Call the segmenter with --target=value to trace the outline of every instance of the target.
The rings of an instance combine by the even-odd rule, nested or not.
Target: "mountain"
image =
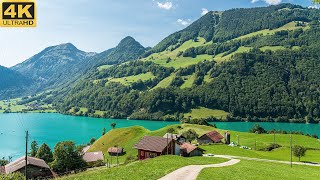
[[[145,53],[145,48],[131,37],[126,37],[114,48],[112,48],[101,53],[88,53],[80,50],[70,43],[49,47],[27,60],[11,68],[20,73],[33,79],[37,83],[30,88],[37,93],[48,89],[65,88],[72,87],[72,85],[80,79],[87,76],[92,70],[94,70],[101,65],[112,65],[136,59],[144,53]]]
[[[123,39],[120,42],[116,47],[103,52],[99,54],[95,57],[94,58],[97,65],[111,65],[118,64],[132,60],[136,60],[138,58],[143,54],[146,52],[146,48],[145,48],[138,42],[133,38],[129,36],[128,36]]]
[[[23,92],[25,89],[33,83],[33,81],[29,78],[15,71],[11,70],[8,68],[1,66],[0,67],[0,99],[10,98],[16,94],[19,93]]]
[[[58,96],[55,104],[60,112],[64,113],[94,115],[94,110],[104,111],[103,117],[108,117],[163,120],[181,120],[193,114],[193,111],[199,111],[203,118],[213,120],[223,118],[213,113],[222,111],[229,113],[228,117],[222,119],[229,121],[275,121],[320,122],[319,93],[320,82],[318,73],[320,65],[320,35],[320,11],[290,4],[282,4],[273,6],[244,9],[233,9],[222,12],[210,12],[186,28],[169,36],[144,54],[143,58],[95,71],[78,83],[66,93]],[[86,112],[73,111],[77,107],[90,109]]]
[[[71,77],[74,77],[74,74],[78,73],[83,68],[79,64],[91,57],[95,55],[95,53],[87,53],[77,49],[74,45],[70,43],[49,47],[25,61],[11,68],[13,70],[20,72],[20,73],[33,79],[38,83],[38,88],[41,90],[48,87],[52,87],[55,85],[63,83]]]

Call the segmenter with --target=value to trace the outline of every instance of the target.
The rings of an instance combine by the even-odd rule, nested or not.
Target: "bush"
[[[25,177],[22,173],[16,172],[18,173],[13,173],[6,175],[1,175],[0,173],[0,179],[3,180],[20,180],[25,179]]]
[[[254,127],[249,131],[252,133],[262,134],[267,132],[265,129],[258,124],[254,125]]]
[[[283,147],[281,145],[277,144],[271,144],[269,145],[263,149],[260,150],[267,151],[271,151],[278,148]]]
[[[136,160],[138,159],[136,158],[132,155],[130,155],[126,157],[125,164],[127,164]]]

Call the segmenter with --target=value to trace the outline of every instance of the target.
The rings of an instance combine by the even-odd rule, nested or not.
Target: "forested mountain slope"
[[[74,88],[57,98],[55,103],[60,111],[66,113],[75,113],[75,106],[90,109],[86,114],[90,115],[94,109],[104,112],[103,116],[109,117],[149,119],[180,120],[185,118],[185,114],[198,107],[223,110],[231,114],[226,120],[269,121],[299,121],[318,122],[320,117],[319,102],[319,93],[320,81],[318,75],[320,64],[319,23],[320,11],[289,4],[259,8],[243,9],[235,9],[223,12],[210,12],[185,29],[171,35],[147,52],[142,59],[104,69],[97,70],[77,84]]]
[[[5,98],[10,98],[14,95],[20,93],[26,89],[27,87],[33,84],[33,82],[30,78],[26,77],[19,73],[8,68],[1,66],[0,67],[0,98],[4,99]]]
[[[24,75],[29,77],[35,81],[35,84],[28,89],[25,93],[19,94],[21,96],[49,89],[66,88],[72,87],[78,80],[85,77],[101,65],[112,65],[136,59],[145,53],[145,48],[131,37],[126,37],[115,47],[98,54],[96,53],[89,53],[79,50],[72,43],[63,44],[46,48],[38,54],[23,62],[11,68],[11,69],[19,72]]]

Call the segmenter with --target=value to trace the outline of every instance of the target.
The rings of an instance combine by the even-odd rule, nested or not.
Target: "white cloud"
[[[158,7],[162,9],[169,10],[173,8],[173,3],[169,1],[163,3],[156,1],[154,2],[156,2]]]
[[[263,1],[268,4],[271,5],[276,5],[281,3],[283,1],[281,0],[251,0],[251,3],[255,3],[259,1]]]
[[[209,12],[208,9],[204,8],[202,8],[202,12],[201,15],[204,15],[208,13]]]
[[[179,19],[178,18],[177,23],[181,25],[186,26],[190,24],[191,24],[191,20],[189,19],[185,20],[181,19]]]
[[[308,7],[311,9],[320,9],[320,6],[316,5],[313,5]]]

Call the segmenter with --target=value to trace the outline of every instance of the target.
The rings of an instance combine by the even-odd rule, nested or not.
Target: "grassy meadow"
[[[75,175],[60,178],[65,180],[86,179],[129,179],[134,179],[155,180],[162,177],[171,172],[184,166],[191,165],[215,164],[228,161],[226,159],[216,158],[197,157],[185,158],[177,156],[161,156],[156,158],[142,161],[139,161],[125,165],[109,169],[106,168],[98,170],[93,171],[89,171]]]

